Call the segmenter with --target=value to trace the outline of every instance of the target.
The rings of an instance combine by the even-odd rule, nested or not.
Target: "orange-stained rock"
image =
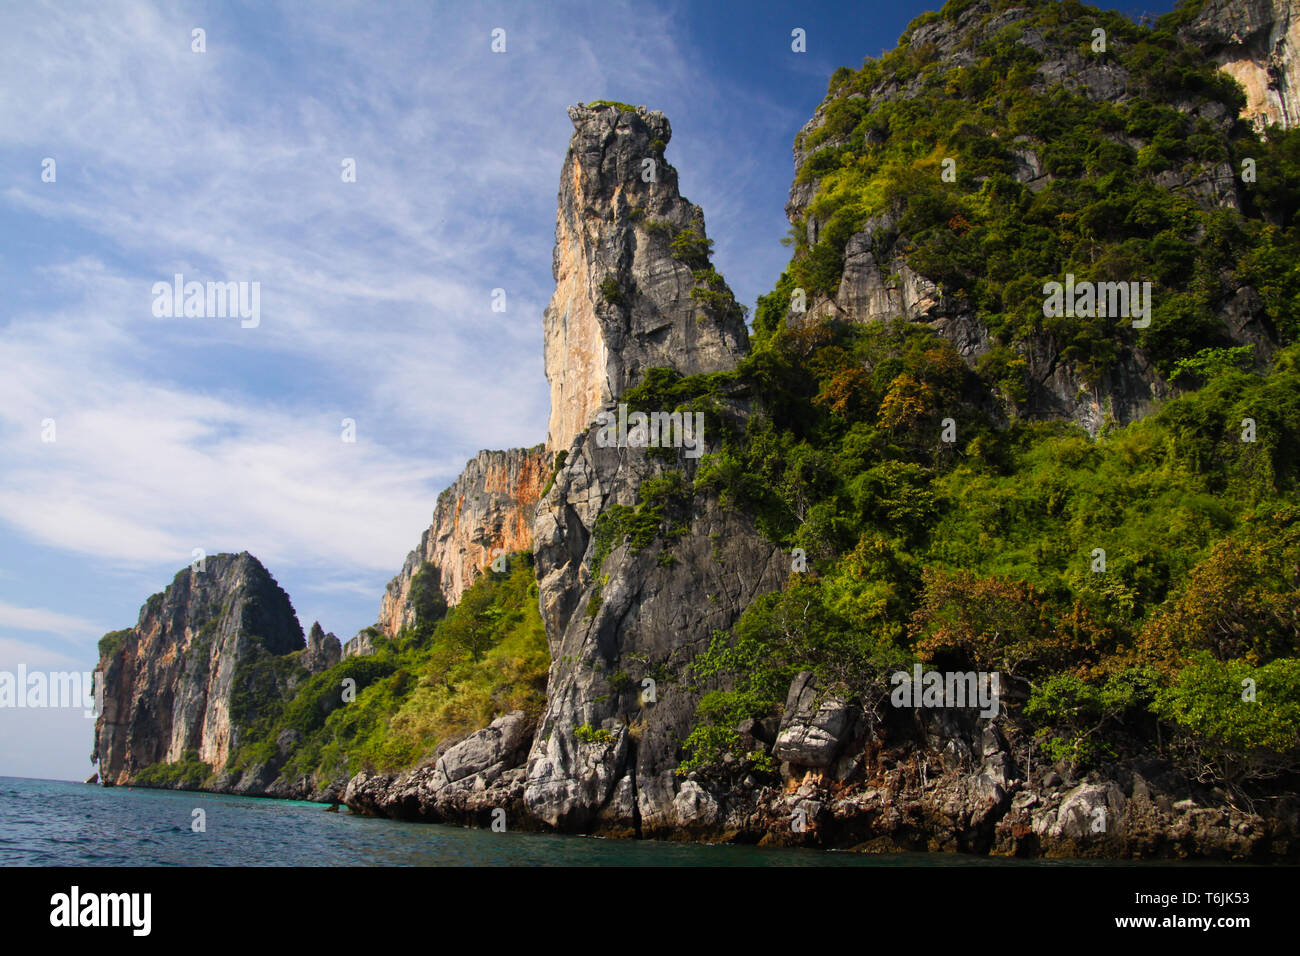
[[[423,533],[419,546],[409,554],[401,571],[388,585],[382,600],[378,624],[384,633],[393,636],[415,623],[414,610],[409,604],[410,582],[426,561],[440,569],[442,590],[450,606],[458,603],[462,594],[493,560],[499,550],[508,553],[532,548],[532,522],[540,496],[551,476],[552,460],[541,445],[532,448],[501,451],[480,451],[453,484],[439,496],[431,526]]]

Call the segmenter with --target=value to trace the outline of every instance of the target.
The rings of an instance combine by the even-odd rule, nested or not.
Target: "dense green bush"
[[[413,577],[411,582],[408,600],[415,613],[415,629],[422,633],[428,633],[446,616],[448,606],[441,588],[441,577],[439,569],[431,563],[425,562]]]
[[[624,112],[636,112],[636,107],[632,105],[616,101],[605,99],[599,99],[586,104],[590,108],[594,109],[608,107],[615,107]]]
[[[1155,719],[1163,724],[1167,752],[1191,763],[1193,751],[1242,780],[1287,763],[1288,754],[1277,749],[1300,698],[1286,681],[1270,683],[1277,707],[1253,711],[1257,744],[1248,763],[1227,768],[1224,729],[1170,703],[1190,659],[1200,651],[1247,669],[1300,658],[1300,508],[1295,505],[1300,466],[1300,345],[1279,352],[1265,375],[1237,369],[1238,353],[1203,353],[1194,367],[1204,384],[1141,421],[1091,439],[1073,424],[1016,422],[996,429],[979,410],[979,387],[946,343],[921,326],[887,324],[779,329],[728,380],[672,379],[674,397],[738,389],[759,399],[753,414],[701,463],[694,490],[747,513],[781,549],[804,549],[808,571],[793,574],[785,592],[760,599],[694,663],[694,681],[704,695],[686,749],[685,771],[720,772],[726,755],[763,767],[757,756],[742,753],[739,720],[777,715],[793,674],[808,669],[868,706],[879,706],[885,674],[920,660],[954,669],[999,670],[1011,715],[1037,734],[1047,754],[1082,766],[1151,745]],[[941,441],[941,418],[954,419],[957,442]],[[1254,441],[1242,440],[1245,417],[1256,420]]]
[[[98,648],[99,658],[102,660],[115,654],[122,647],[126,640],[133,633],[132,629],[125,629],[107,633],[98,641]]]
[[[185,752],[180,761],[172,763],[156,763],[148,766],[133,777],[132,784],[145,787],[194,789],[199,787],[211,776],[211,767],[199,759],[198,751],[193,750]]]
[[[624,304],[624,297],[622,289],[616,276],[612,275],[608,275],[600,282],[600,292],[604,301],[609,304],[620,305]]]
[[[613,743],[616,739],[615,735],[610,731],[598,728],[589,723],[585,723],[575,728],[575,737],[580,743],[589,744],[607,745]]]

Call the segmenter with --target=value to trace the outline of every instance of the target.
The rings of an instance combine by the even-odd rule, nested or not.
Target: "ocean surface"
[[[1077,861],[1010,861],[955,854],[900,854],[876,855],[810,850],[605,839],[522,832],[503,832],[359,817],[347,812],[327,813],[323,804],[173,791],[101,787],[79,783],[0,777],[0,866],[345,866],[368,865],[427,866],[491,865],[666,866],[1043,866],[1078,865]],[[193,832],[194,809],[205,810],[205,832]]]

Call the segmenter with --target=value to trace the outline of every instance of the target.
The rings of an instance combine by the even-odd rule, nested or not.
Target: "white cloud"
[[[81,617],[45,609],[21,607],[7,602],[0,601],[0,629],[34,631],[74,638],[97,637],[101,636],[109,630]],[[20,642],[0,640],[10,649]]]
[[[106,562],[182,566],[193,548],[252,551],[271,566],[320,567],[352,580],[397,567],[428,521],[434,498],[477,449],[536,444],[546,433],[541,313],[549,294],[556,180],[570,127],[563,106],[635,88],[635,101],[660,108],[689,91],[723,120],[738,105],[746,123],[781,123],[781,111],[741,91],[718,88],[684,46],[674,10],[615,4],[585,13],[581,32],[547,11],[288,6],[264,14],[294,24],[293,44],[231,20],[220,7],[183,11],[120,3],[5,9],[0,15],[0,152],[32,164],[48,153],[60,161],[57,184],[19,178],[0,192],[0,206],[84,239],[49,255],[32,280],[58,308],[8,316],[1,341],[0,434],[0,521],[39,543]],[[152,284],[178,271],[190,278],[260,281],[263,325],[246,331],[230,320],[156,320],[149,312]],[[713,227],[741,221],[749,163],[715,148],[726,128],[673,147],[689,197],[703,205]],[[509,30],[511,53],[493,57],[488,32],[499,19]],[[208,53],[190,53],[190,28],[201,22],[208,30]],[[490,312],[489,292],[500,285],[509,291],[508,313]],[[343,416],[357,420],[358,443],[338,441]],[[357,159],[358,183],[341,183],[339,160]],[[58,442],[40,443],[39,422],[56,418]]]

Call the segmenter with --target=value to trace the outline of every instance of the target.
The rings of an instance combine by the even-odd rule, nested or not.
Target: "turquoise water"
[[[161,865],[170,866],[295,865],[299,866],[382,865],[818,866],[1006,866],[1026,863],[950,854],[867,855],[810,850],[696,845],[651,841],[611,840],[521,832],[506,833],[357,817],[345,811],[326,813],[322,804],[169,791],[100,787],[76,783],[0,777],[0,865],[53,866]],[[206,811],[206,831],[197,833],[190,828],[195,807]]]

